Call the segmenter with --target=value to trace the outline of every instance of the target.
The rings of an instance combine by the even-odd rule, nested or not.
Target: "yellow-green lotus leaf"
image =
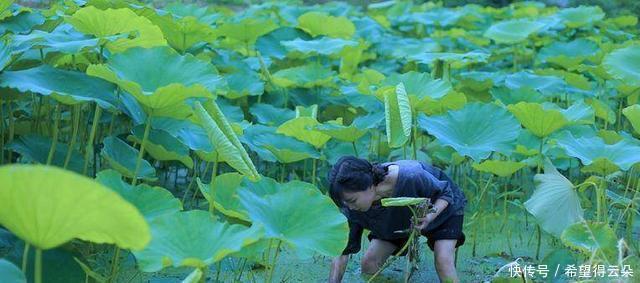
[[[55,167],[39,165],[11,165],[0,167],[0,217],[0,224],[25,241],[41,249],[50,249],[61,245],[75,238],[97,243],[105,243],[114,244],[122,248],[138,250],[144,248],[151,238],[148,224],[138,210],[116,193],[93,180],[75,173]]]
[[[385,113],[386,129],[387,139],[390,147],[401,147],[407,142],[411,133],[412,119],[412,111],[408,96],[403,83],[399,83],[395,88],[395,91],[385,93],[384,97]]]
[[[324,35],[331,37],[342,38],[351,38],[355,32],[355,25],[350,20],[345,17],[337,17],[321,12],[309,12],[298,17],[298,27],[313,36]]]
[[[543,109],[542,105],[538,103],[520,102],[514,105],[509,105],[508,108],[518,120],[521,124],[535,135],[539,137],[546,137],[555,131],[563,127],[569,123],[565,116],[559,111],[550,109],[549,110]]]
[[[127,8],[101,10],[91,6],[87,6],[76,11],[67,21],[77,30],[83,33],[93,35],[100,38],[120,34],[135,34],[134,39],[122,38],[112,42],[107,43],[106,46],[111,52],[121,52],[129,48],[136,47],[141,47],[148,48],[158,46],[162,46],[167,44],[163,36],[161,29],[153,24],[147,18],[137,15],[131,10]]]
[[[640,134],[640,105],[636,104],[624,108],[622,112],[627,119],[628,119],[636,133]]]
[[[278,127],[277,132],[285,135],[290,136],[313,145],[314,147],[319,148],[323,147],[326,142],[332,138],[328,135],[313,128],[321,124],[314,118],[308,117],[299,117],[290,120],[284,123]]]
[[[512,175],[519,170],[525,166],[526,164],[522,162],[509,161],[497,160],[486,160],[480,163],[475,163],[471,166],[476,170],[493,174],[502,177],[508,177]]]

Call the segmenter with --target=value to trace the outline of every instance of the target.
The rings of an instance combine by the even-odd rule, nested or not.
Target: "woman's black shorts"
[[[466,237],[462,230],[463,226],[463,221],[464,215],[452,215],[444,222],[432,230],[424,233],[422,235],[427,237],[427,243],[432,252],[434,249],[435,241],[445,239],[457,239],[456,248],[464,244]],[[391,240],[381,239],[392,243],[397,247],[393,254],[395,254],[401,250],[408,240],[408,238],[401,238]],[[371,233],[368,236],[369,240],[376,239],[380,239],[377,237]],[[406,255],[407,251],[406,249],[401,255]]]

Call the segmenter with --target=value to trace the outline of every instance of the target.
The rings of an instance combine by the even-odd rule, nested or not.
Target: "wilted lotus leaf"
[[[106,44],[106,47],[113,52],[120,52],[133,47],[142,47],[147,48],[166,45],[166,42],[160,29],[144,17],[136,15],[133,11],[127,8],[101,10],[93,6],[87,6],[76,11],[67,21],[77,30],[83,33],[93,35],[99,38],[107,37],[119,34],[126,34],[131,33],[136,35],[134,39],[123,38]]]
[[[10,165],[0,167],[0,181],[3,185],[0,189],[0,224],[27,242],[41,249],[51,249],[76,238],[91,242],[114,244],[122,248],[138,250],[144,248],[150,240],[149,227],[140,212],[116,193],[106,188],[96,181],[72,172],[55,167],[38,165]]]
[[[569,180],[559,173],[548,159],[545,164],[544,174],[539,174],[535,175],[536,188],[531,198],[524,203],[525,208],[533,215],[534,215],[544,230],[558,237],[566,228],[575,223],[584,220],[583,210],[580,204],[580,200],[575,187]]]
[[[316,188],[301,186],[287,186],[279,188],[276,193],[264,196],[255,193],[248,189],[237,191],[242,205],[248,212],[249,216],[254,225],[263,225],[265,229],[265,237],[279,240],[294,250],[299,257],[308,258],[315,252],[328,256],[336,256],[340,255],[347,243],[348,227],[345,216],[340,213],[333,202]]]
[[[148,246],[143,250],[134,252],[141,269],[146,272],[154,272],[170,266],[176,267],[185,266],[199,268],[204,268],[221,260],[228,256],[257,241],[262,237],[263,231],[261,225],[254,225],[250,228],[239,224],[230,224],[215,219],[208,211],[193,210],[189,211],[165,214],[154,219],[150,222],[152,239]]]
[[[152,49],[132,48],[124,52],[111,56],[106,64],[90,65],[87,69],[87,74],[98,77],[114,83],[133,95],[140,103],[152,109],[157,109],[174,106],[189,98],[196,97],[212,97],[216,91],[226,85],[213,65],[200,60],[189,54],[182,56],[169,47],[157,47]]]
[[[514,117],[503,108],[492,104],[468,103],[462,110],[450,111],[445,115],[430,117],[421,115],[418,120],[419,125],[437,138],[444,144],[453,147],[460,155],[469,156],[476,161],[480,161],[488,157],[492,151],[507,153],[511,151],[513,141],[517,138],[520,131],[520,126]]]

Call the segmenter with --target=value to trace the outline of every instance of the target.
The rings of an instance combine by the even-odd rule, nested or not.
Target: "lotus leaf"
[[[526,166],[526,164],[522,162],[507,161],[499,160],[486,160],[480,163],[475,163],[471,166],[476,170],[493,174],[502,177],[507,177],[511,176],[516,172]]]
[[[77,30],[83,33],[93,35],[99,38],[107,37],[119,34],[133,33],[138,35],[134,39],[123,38],[106,44],[106,47],[113,52],[121,52],[133,47],[142,47],[146,48],[167,45],[161,30],[146,18],[135,14],[132,10],[126,8],[101,10],[92,6],[87,6],[76,11],[67,21]]]
[[[604,58],[603,63],[608,73],[618,79],[622,80],[627,84],[638,86],[640,83],[640,68],[638,67],[640,60],[640,46],[635,45],[632,46],[616,50],[610,53]]]
[[[315,126],[315,129],[338,140],[349,142],[354,142],[359,139],[367,133],[366,129],[361,129],[357,127],[353,124],[349,126],[343,126],[340,120],[340,123],[327,123]]]
[[[258,103],[251,105],[250,112],[255,118],[257,122],[264,125],[271,126],[278,126],[287,121],[295,117],[295,113],[288,109],[282,108],[278,108],[270,104]]]
[[[194,210],[190,211],[165,214],[150,221],[152,240],[144,250],[134,252],[141,269],[146,272],[154,272],[170,266],[176,267],[185,266],[199,268],[204,268],[223,259],[228,256],[257,241],[262,237],[263,231],[259,225],[255,225],[250,228],[239,224],[230,224],[217,220],[206,211]]]
[[[355,31],[355,24],[345,17],[336,17],[320,12],[308,12],[298,17],[298,27],[311,35],[315,37],[319,35],[326,35],[330,37],[341,38],[351,38]]]
[[[10,283],[27,283],[27,279],[20,269],[11,262],[4,259],[0,259],[0,276],[3,280],[3,282]]]
[[[597,6],[582,6],[572,8],[567,8],[560,10],[557,14],[569,28],[577,28],[590,25],[603,19],[605,15],[601,8]]]
[[[587,221],[580,222],[570,226],[562,233],[561,238],[562,242],[572,248],[578,249],[586,255],[591,256],[595,255],[598,258],[611,262],[615,262],[617,253],[617,237],[611,227],[606,223],[602,223]]]
[[[276,132],[288,136],[293,137],[297,139],[308,143],[312,145],[316,148],[322,148],[327,141],[332,137],[320,131],[314,129],[315,126],[321,125],[315,118],[309,117],[299,117],[288,121],[284,123],[278,127]]]
[[[606,172],[611,173],[619,168],[626,171],[632,166],[640,161],[640,155],[636,154],[640,151],[640,146],[630,141],[625,139],[615,144],[611,145],[606,144],[600,137],[575,137],[568,132],[558,138],[557,143],[566,150],[568,155],[579,158],[585,166],[595,163],[599,165],[599,169],[593,168],[596,172]],[[602,164],[606,160],[608,164]]]
[[[630,122],[632,126],[636,133],[640,134],[640,105],[636,104],[624,108],[622,112],[625,116]]]
[[[217,35],[233,39],[245,43],[252,46],[260,36],[267,34],[277,28],[278,26],[269,19],[263,19],[247,17],[237,22],[228,22],[220,26],[216,31]]]
[[[421,204],[427,200],[427,198],[422,198],[402,197],[398,197],[394,198],[385,198],[381,199],[382,206],[388,207],[401,206],[408,206]]]
[[[160,28],[170,46],[184,53],[186,50],[195,45],[202,42],[209,42],[215,40],[215,30],[209,25],[200,21],[195,16],[188,16],[177,18],[169,14],[161,15],[152,9],[148,8],[143,10],[139,14],[146,17],[154,24]]]
[[[182,56],[169,47],[157,47],[152,49],[134,48],[111,56],[107,64],[90,65],[87,69],[87,74],[98,77],[114,83],[133,95],[140,103],[152,109],[159,109],[174,106],[191,97],[209,97],[223,86],[224,82],[213,65],[199,60],[189,54]]]
[[[387,92],[384,97],[385,107],[385,116],[387,140],[390,147],[401,147],[407,142],[411,133],[412,121],[412,112],[409,99],[403,83],[399,83],[396,87],[394,92]]]
[[[310,158],[320,158],[319,154],[312,145],[284,135],[275,133],[276,129],[260,125],[256,125],[247,128],[243,137],[244,141],[250,146],[253,151],[257,152],[262,159],[273,162],[277,161],[283,163],[290,163]]]
[[[516,19],[514,20],[508,20],[499,22],[492,25],[484,34],[484,36],[493,40],[497,43],[513,44],[521,42],[528,38],[532,34],[536,33],[545,26],[540,22],[524,19]]]
[[[531,198],[524,203],[525,208],[533,215],[534,215],[544,230],[556,236],[560,236],[565,229],[573,224],[584,220],[584,213],[580,204],[580,200],[575,187],[569,180],[559,173],[550,161],[546,159],[544,170],[544,174],[538,174],[533,177],[536,184],[536,188]]]
[[[33,134],[26,134],[15,139],[10,143],[6,145],[6,149],[12,150],[20,154],[25,161],[29,160],[30,161],[45,164],[47,163],[48,155],[53,141],[50,138]],[[73,171],[80,173],[82,172],[84,164],[84,158],[77,149],[73,149],[67,168]],[[68,149],[68,145],[59,143],[58,142],[50,165],[57,165],[55,166],[63,167]]]
[[[191,169],[193,168],[193,161],[189,155],[189,148],[181,142],[175,137],[163,130],[155,129],[151,129],[148,134],[147,140],[145,144],[145,152],[147,152],[155,159],[160,161],[177,160],[183,163],[187,167]],[[144,125],[138,125],[132,129],[132,134],[127,139],[138,144],[141,144],[144,136]]]
[[[542,105],[537,103],[520,102],[516,104],[508,106],[509,111],[517,118],[524,127],[538,137],[543,138],[548,136],[552,133],[568,124],[567,118],[558,110],[545,110]]]
[[[298,38],[288,41],[281,41],[280,44],[286,48],[290,52],[297,52],[301,53],[305,55],[332,55],[338,53],[348,46],[356,46],[359,44],[354,41],[341,39],[337,38],[323,37],[319,39],[309,40],[305,40]]]
[[[537,56],[538,60],[555,64],[567,69],[572,69],[576,67],[585,60],[593,56],[595,56],[599,49],[598,45],[594,42],[590,40],[581,38],[568,42],[558,41],[554,42],[541,48]]]
[[[315,188],[292,186],[279,188],[277,193],[266,196],[262,196],[249,190],[238,190],[241,204],[249,212],[249,217],[254,224],[263,225],[265,229],[265,237],[280,240],[295,251],[298,256],[308,259],[314,251],[327,256],[336,256],[340,255],[347,243],[348,227],[345,216],[340,213],[332,201]]]
[[[0,199],[3,204],[0,208],[0,224],[27,242],[41,249],[51,249],[76,238],[97,243],[111,243],[123,248],[137,250],[144,248],[150,240],[149,227],[140,212],[117,194],[93,180],[75,173],[55,167],[38,165],[9,165],[0,167],[0,181],[3,185],[0,191]]]
[[[108,137],[103,140],[103,148],[101,154],[109,163],[111,167],[127,177],[132,178],[134,177],[134,172],[136,167],[137,157],[139,155],[139,151],[118,138],[116,137]],[[155,180],[156,170],[147,160],[141,159],[141,165],[137,178],[148,180]]]
[[[272,75],[273,83],[281,87],[290,88],[295,87],[312,88],[318,86],[327,86],[331,84],[336,73],[330,69],[323,66],[317,63],[311,63],[305,65],[279,70]]]
[[[417,61],[417,62],[425,64],[431,64],[437,60],[444,61],[448,63],[457,63],[463,65],[473,63],[486,62],[490,54],[480,51],[471,51],[466,53],[452,53],[440,52],[442,53],[432,52],[414,54],[407,57],[408,59]]]
[[[480,161],[488,157],[492,151],[507,153],[511,151],[513,141],[517,138],[520,131],[520,127],[517,121],[505,109],[492,104],[468,103],[463,109],[449,112],[445,115],[430,117],[422,115],[418,118],[419,125],[440,140],[443,144],[451,146],[462,156],[469,156],[475,160]]]
[[[612,124],[616,122],[616,114],[612,108],[606,103],[598,99],[587,99],[586,102],[593,108],[595,116],[608,122]]]
[[[273,57],[278,59],[282,59],[286,57],[287,51],[285,47],[281,45],[281,42],[286,41],[293,40],[299,38],[303,40],[309,39],[309,36],[304,32],[298,29],[290,27],[281,27],[273,31],[258,38],[255,44],[256,49],[264,56],[268,56]]]
[[[180,201],[173,196],[171,192],[161,187],[152,187],[145,184],[140,184],[136,186],[132,186],[126,183],[122,179],[122,175],[116,171],[110,169],[98,172],[96,179],[101,184],[117,193],[126,200],[135,206],[146,219],[150,220],[161,215],[175,213],[183,209]]]

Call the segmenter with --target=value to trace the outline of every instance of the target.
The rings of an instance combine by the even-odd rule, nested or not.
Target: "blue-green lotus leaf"
[[[603,61],[603,63],[608,73],[614,77],[621,80],[626,84],[637,86],[640,85],[640,46],[636,45],[616,50],[606,55]]]
[[[229,224],[216,219],[207,211],[194,210],[162,215],[150,221],[152,240],[145,249],[134,253],[141,270],[145,272],[154,272],[170,266],[176,267],[185,266],[199,268],[205,268],[257,241],[262,237],[263,233],[262,227],[255,225],[250,228],[239,224]]]
[[[638,104],[634,104],[623,109],[622,114],[628,119],[636,133],[640,134],[640,105]]]
[[[104,139],[103,142],[104,147],[101,152],[101,156],[106,159],[111,167],[128,178],[133,178],[139,151],[118,138],[110,136]],[[157,179],[155,168],[146,160],[142,159],[140,164],[141,166],[136,177],[139,178],[152,181]]]
[[[223,87],[225,83],[214,66],[198,59],[189,54],[180,55],[169,47],[157,47],[149,49],[137,48],[132,48],[120,53],[111,56],[106,64],[91,65],[87,69],[87,74],[98,77],[114,83],[133,95],[140,103],[152,109],[159,109],[174,106],[191,97],[213,97],[212,93]]]
[[[312,40],[305,40],[298,38],[288,41],[281,41],[280,44],[285,47],[287,51],[295,53],[300,53],[303,55],[311,56],[318,55],[332,55],[338,53],[348,46],[356,46],[359,44],[355,41],[342,39],[337,38],[324,37]]]
[[[567,69],[571,69],[577,66],[587,59],[595,55],[600,49],[596,43],[586,39],[581,38],[568,42],[558,41],[554,42],[541,48],[537,56],[538,61],[556,64]]]
[[[615,144],[611,145],[606,144],[600,137],[575,137],[570,133],[567,132],[557,138],[558,145],[564,148],[569,156],[579,158],[584,165],[587,166],[597,162],[600,168],[606,171],[611,171],[616,169],[601,163],[607,160],[609,164],[626,171],[632,166],[640,161],[640,154],[636,154],[640,151],[640,145],[634,143],[625,139]]]
[[[250,112],[255,118],[258,123],[269,126],[278,126],[287,121],[294,118],[295,114],[293,110],[283,108],[279,108],[274,106],[270,104],[260,103],[256,103],[251,105]]]
[[[11,55],[13,51],[14,48],[11,43],[7,40],[0,40],[0,71],[2,71],[11,61]]]
[[[148,134],[147,141],[145,144],[145,152],[147,152],[155,159],[161,161],[176,160],[181,162],[187,167],[191,169],[193,168],[193,161],[189,155],[189,148],[178,139],[167,132],[163,130],[155,129],[151,129]],[[144,131],[145,125],[138,125],[132,129],[132,134],[126,139],[141,145],[144,135]]]
[[[565,229],[575,223],[584,220],[584,212],[580,204],[580,200],[575,187],[568,179],[558,172],[556,168],[547,160],[545,164],[544,174],[535,174],[534,179],[536,184],[536,188],[531,198],[524,203],[525,208],[536,218],[544,230],[556,236],[560,236]]]
[[[165,131],[177,139],[183,144],[189,147],[191,150],[198,151],[212,152],[214,148],[209,139],[204,129],[200,126],[187,120],[180,120],[172,118],[159,117],[152,120],[152,128]]]
[[[14,34],[24,34],[28,33],[35,27],[44,23],[46,19],[40,12],[29,9],[19,11],[11,17],[4,19],[0,23],[0,34],[5,34],[8,30]]]
[[[258,38],[255,44],[256,49],[259,51],[262,56],[273,57],[279,59],[285,58],[288,52],[286,48],[280,44],[283,41],[293,40],[299,38],[305,40],[309,39],[309,35],[302,31],[296,28],[288,27],[281,27],[273,31]]]
[[[97,243],[111,243],[123,248],[137,250],[144,248],[149,242],[151,237],[147,223],[138,210],[117,194],[94,180],[73,172],[52,166],[14,164],[0,167],[0,181],[3,185],[0,189],[0,224],[22,239],[40,249],[50,249],[61,245],[75,238]]]
[[[546,101],[545,97],[538,92],[530,88],[526,87],[519,89],[512,89],[502,86],[504,87],[497,87],[491,88],[490,93],[494,99],[501,102],[502,104],[507,105],[516,104],[520,102],[524,102],[541,103]]]
[[[387,55],[397,59],[405,58],[417,54],[429,52],[437,52],[441,50],[440,45],[432,39],[427,38],[421,39],[398,37],[387,37],[381,44],[376,46],[378,52],[382,55]]]
[[[89,101],[98,103],[102,108],[109,109],[114,109],[118,103],[117,99],[114,94],[115,86],[102,80],[88,76],[84,73],[59,69],[46,65],[42,65],[37,67],[29,69],[17,71],[6,71],[0,74],[0,87],[14,88],[22,92],[31,92],[52,97],[62,103],[67,104],[76,104]]]
[[[515,19],[511,20],[507,20],[496,23],[489,27],[483,36],[493,40],[497,43],[501,43],[512,44],[521,42],[528,38],[531,35],[541,30],[544,26],[541,22],[524,19]]]
[[[313,146],[307,143],[303,142],[291,137],[276,133],[276,128],[259,125],[253,125],[245,129],[243,137],[243,142],[247,144],[254,151],[259,155],[261,159],[273,162],[291,163],[309,158],[319,158],[320,156]]]
[[[395,88],[399,83],[403,83],[406,92],[410,100],[412,108],[419,109],[427,107],[425,104],[434,100],[442,98],[452,90],[451,84],[443,80],[437,79],[435,80],[431,78],[430,74],[412,71],[402,74],[393,74],[386,78],[381,83],[382,87],[379,92],[383,92],[386,86]],[[377,97],[381,95],[376,92]],[[385,98],[380,97],[382,101]]]
[[[20,154],[24,161],[29,162],[36,162],[42,164],[46,164],[52,143],[50,138],[33,134],[27,134],[18,137],[6,145],[6,149],[11,150]],[[63,143],[58,142],[50,165],[55,165],[63,168],[68,149],[68,145]],[[74,148],[67,168],[78,173],[82,172],[84,164],[84,158],[77,149]]]
[[[182,210],[182,205],[180,201],[173,196],[171,192],[161,187],[154,187],[144,184],[140,184],[136,186],[131,186],[122,180],[122,175],[116,171],[109,169],[99,172],[96,177],[96,180],[108,188],[116,192],[126,200],[135,206],[146,219],[150,220],[161,215],[175,213]]]
[[[0,276],[3,280],[3,282],[10,283],[27,283],[27,280],[23,272],[19,268],[9,261],[4,259],[0,259]]]
[[[569,108],[565,109],[561,109],[562,114],[566,117],[569,122],[575,124],[595,124],[595,113],[593,109],[582,100],[573,103]]]
[[[246,96],[254,96],[263,95],[265,83],[260,79],[259,74],[254,71],[245,69],[241,69],[236,72],[234,72],[224,75],[227,85],[226,93],[224,93],[224,97],[231,99],[235,99]]]
[[[455,62],[464,65],[472,63],[486,62],[490,54],[480,51],[471,51],[466,53],[458,53],[436,52],[431,52],[414,54],[406,57],[407,59],[416,61],[423,64],[431,64],[437,60],[440,60],[449,63]]]
[[[565,8],[560,10],[557,14],[558,17],[562,19],[564,24],[570,28],[577,28],[585,26],[590,26],[595,23],[603,19],[605,14],[600,7],[596,6],[582,6],[572,8]]]
[[[509,154],[512,149],[514,140],[518,137],[520,130],[520,126],[517,120],[507,111],[503,108],[492,104],[468,103],[463,109],[449,112],[445,115],[430,117],[421,114],[418,120],[419,126],[426,130],[437,138],[444,144],[453,147],[460,155],[469,156],[478,162],[486,158],[494,151]]]
[[[305,186],[287,186],[279,189],[276,193],[264,196],[254,193],[248,189],[239,190],[238,194],[242,205],[249,213],[249,217],[254,224],[262,224],[265,228],[265,237],[280,240],[287,246],[292,248],[299,257],[308,258],[315,252],[328,256],[336,256],[340,255],[347,243],[348,227],[345,216],[340,213],[329,197],[322,194],[318,189]]]
[[[265,19],[248,17],[236,22],[228,21],[216,29],[216,34],[224,37],[242,42],[247,44],[252,45],[256,42],[257,38],[272,31],[278,27],[271,19]]]
[[[312,88],[318,86],[328,86],[332,84],[332,80],[336,73],[329,68],[323,66],[317,63],[312,63],[280,70],[272,74],[273,83],[280,87],[291,88],[295,87]]]
[[[67,54],[76,54],[86,49],[96,48],[100,43],[101,39],[91,37],[77,31],[70,24],[61,24],[51,32],[47,32],[39,30],[35,30],[29,34],[25,35],[18,35],[13,38],[16,51],[26,51],[29,49],[34,47],[43,48],[43,52],[46,54],[50,52],[61,52]],[[126,36],[121,34],[103,38],[103,40],[113,41]]]
[[[583,255],[611,262],[618,260],[618,239],[614,230],[610,227],[608,223],[600,222],[585,221],[583,220],[568,227],[561,233],[561,239],[564,244],[572,248],[580,251]]]
[[[526,71],[523,71],[508,75],[505,79],[504,84],[508,88],[512,89],[531,88],[544,94],[551,93],[556,93],[565,90],[566,83],[562,79],[555,76],[545,76],[533,74]]]
[[[347,142],[354,142],[359,139],[367,133],[367,129],[361,129],[357,127],[353,124],[349,126],[342,125],[341,120],[340,122],[330,123],[324,123],[316,126],[315,129],[336,139]]]

